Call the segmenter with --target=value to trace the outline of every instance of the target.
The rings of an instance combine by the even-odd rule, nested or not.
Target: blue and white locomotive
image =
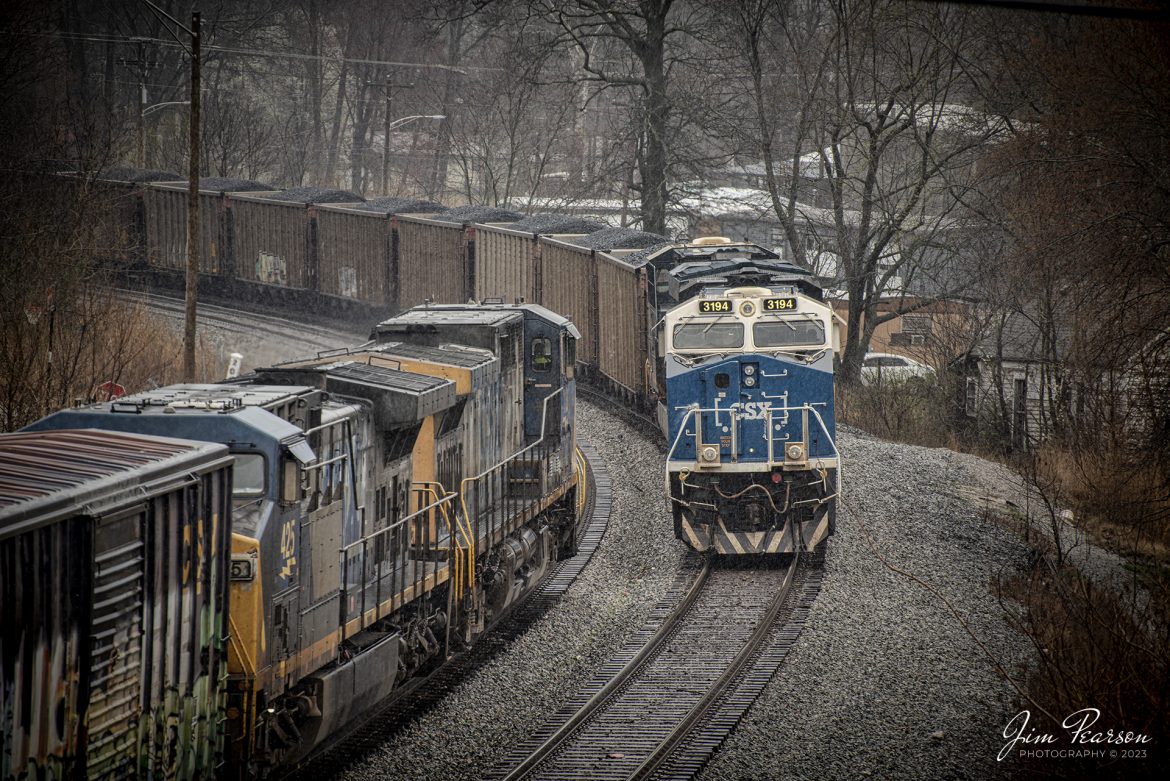
[[[658,336],[666,394],[659,416],[667,438],[666,494],[673,514],[676,536],[694,549],[729,555],[778,554],[812,550],[834,531],[836,502],[840,486],[840,459],[835,444],[833,363],[839,336],[832,310],[808,272],[776,258],[761,260],[757,246],[751,254],[723,252],[724,258],[682,263],[670,269],[673,306],[664,314]],[[732,250],[725,239],[700,239],[698,246]]]

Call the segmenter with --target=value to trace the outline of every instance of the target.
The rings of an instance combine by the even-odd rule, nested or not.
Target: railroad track
[[[770,680],[796,640],[820,585],[822,557],[792,557],[782,567],[705,562],[696,568],[694,556],[647,623],[616,656],[544,726],[483,777],[492,781],[604,779],[690,778],[698,772]]]
[[[234,309],[210,303],[200,302],[198,306],[198,321],[202,325],[215,327],[237,332],[243,324],[249,333],[260,334],[286,340],[294,339],[305,347],[304,352],[329,350],[364,342],[368,339],[368,333],[362,334],[358,329],[348,330],[239,309]],[[125,289],[117,289],[117,295],[124,300],[140,304],[168,317],[181,321],[185,314],[185,303],[183,299],[157,293],[147,293]],[[301,317],[303,313],[297,313],[292,317]]]
[[[584,382],[579,381],[576,386],[578,396],[587,400],[621,419],[627,424],[639,431],[656,444],[662,452],[666,454],[666,444],[663,433],[656,419],[652,416],[616,402],[602,391]]]

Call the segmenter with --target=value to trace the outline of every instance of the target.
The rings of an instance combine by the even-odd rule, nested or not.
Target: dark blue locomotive
[[[730,244],[724,240],[705,239],[695,243],[719,251],[714,255],[680,263],[669,270],[672,306],[663,317],[658,337],[666,394],[659,416],[667,439],[666,489],[677,537],[696,550],[732,555],[787,553],[812,550],[833,531],[840,480],[840,460],[835,444],[833,361],[838,341],[834,315],[808,272],[779,260],[757,247]]]

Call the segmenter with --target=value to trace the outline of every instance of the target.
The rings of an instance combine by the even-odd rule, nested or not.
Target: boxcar
[[[224,446],[121,433],[73,430],[0,435],[0,662],[4,676],[0,697],[0,778],[213,778],[221,762],[224,742],[222,711],[226,690],[225,648],[232,460]]]

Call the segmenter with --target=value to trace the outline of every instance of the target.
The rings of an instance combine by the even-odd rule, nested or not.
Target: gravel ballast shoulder
[[[972,633],[1006,669],[1016,674],[1030,660],[1028,643],[1007,626],[989,585],[999,575],[1009,575],[1026,560],[1027,549],[1016,537],[983,519],[955,490],[974,481],[967,457],[952,452],[891,443],[851,431],[838,435],[846,461],[844,505],[828,547],[823,585],[798,643],[780,671],[700,777],[708,781],[760,779],[915,779],[1000,777],[1012,772],[1011,761],[996,762],[1006,724],[1016,713],[1011,685],[1000,678]],[[867,542],[866,530],[889,563],[928,583],[949,601],[971,630],[969,634],[939,596],[885,566]]]
[[[578,399],[579,432],[593,444],[609,468],[613,483],[613,509],[606,536],[593,559],[561,602],[552,608],[506,651],[479,670],[435,708],[419,718],[359,766],[338,777],[348,779],[406,778],[443,780],[476,778],[497,760],[500,747],[524,739],[601,667],[641,624],[672,583],[686,550],[674,540],[661,495],[661,458],[657,444],[630,432],[619,420],[595,406]]]
[[[1009,532],[988,521],[960,495],[979,480],[968,457],[948,451],[894,444],[848,429],[839,436],[846,463],[846,499],[828,549],[823,586],[795,648],[768,687],[700,776],[708,781],[744,781],[748,779],[985,778],[1009,774],[1013,763],[996,761],[1006,723],[1015,713],[1013,693],[971,634],[1008,670],[1017,673],[1031,658],[1027,642],[1008,628],[989,586],[997,576],[1010,574],[1027,559],[1027,548]],[[437,707],[426,714],[341,778],[473,779],[493,764],[500,748],[528,736],[616,650],[668,588],[685,552],[674,539],[660,496],[662,456],[656,444],[638,436],[600,408],[581,401],[579,426],[605,459],[614,480],[614,512],[606,538],[593,561],[563,601]],[[970,629],[969,633],[936,594],[886,567],[868,544],[862,524],[889,562],[928,583],[948,600]]]

